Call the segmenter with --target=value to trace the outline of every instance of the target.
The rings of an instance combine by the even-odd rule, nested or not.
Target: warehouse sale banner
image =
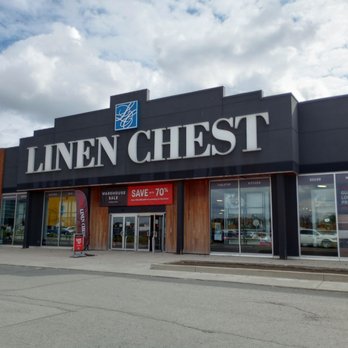
[[[100,202],[101,206],[127,206],[127,201],[128,191],[127,187],[115,187],[117,188],[112,188],[102,189],[101,193]]]

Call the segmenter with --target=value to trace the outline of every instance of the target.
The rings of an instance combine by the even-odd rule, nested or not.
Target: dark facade
[[[3,234],[11,237],[1,239],[4,244],[14,244],[18,234],[17,243],[27,247],[31,245],[48,245],[71,246],[70,234],[74,234],[76,206],[73,190],[83,190],[89,206],[90,247],[97,249],[163,250],[169,252],[263,254],[285,258],[289,256],[325,256],[348,257],[346,210],[345,181],[344,176],[348,169],[348,95],[299,103],[291,94],[263,97],[260,91],[224,97],[224,89],[219,87],[206,90],[153,100],[149,100],[147,89],[110,97],[110,108],[56,119],[53,128],[36,131],[32,137],[21,139],[18,147],[4,149],[2,162],[2,214]],[[9,230],[18,230],[22,220],[23,235]],[[26,204],[20,195],[26,193]],[[11,206],[14,217],[11,224]]]

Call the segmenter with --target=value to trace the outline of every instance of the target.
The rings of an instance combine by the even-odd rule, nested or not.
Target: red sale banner
[[[173,184],[154,184],[152,185],[130,186],[128,188],[128,196],[127,198],[128,202],[128,206],[156,205],[168,205],[173,203]]]

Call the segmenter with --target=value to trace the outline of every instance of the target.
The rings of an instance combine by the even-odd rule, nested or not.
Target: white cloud
[[[109,96],[117,91],[121,92],[126,91],[130,88],[141,89],[149,85],[158,84],[158,74],[136,62],[122,61],[115,62],[105,61],[98,57],[98,52],[88,45],[75,28],[55,24],[52,33],[34,37],[18,42],[5,51],[0,57],[0,79],[9,83],[0,85],[1,106],[0,115],[1,121],[7,120],[9,115],[16,114],[16,125],[20,128],[27,130],[26,136],[30,136],[34,128],[29,126],[28,120],[32,120],[36,128],[38,124],[53,125],[53,118],[107,107],[109,102]],[[15,145],[13,137],[1,136],[2,146]],[[1,134],[10,127],[4,128],[2,121]]]
[[[0,80],[7,82],[0,84],[0,146],[14,145],[18,140],[8,136],[8,115],[15,115],[18,129],[25,129],[28,136],[41,125],[53,125],[53,118],[107,107],[110,95],[145,88],[150,88],[152,98],[221,85],[225,85],[229,94],[262,89],[266,95],[291,92],[300,100],[348,93],[348,63],[346,58],[348,54],[348,3],[344,0],[291,1],[265,0],[200,0],[165,0],[161,1],[133,0],[39,1],[17,0],[0,5],[0,18],[4,26],[0,30]],[[22,136],[11,128],[12,134]]]
[[[18,146],[20,137],[21,138],[32,136],[33,130],[38,130],[43,128],[47,128],[51,126],[50,124],[42,122],[36,122],[29,118],[26,118],[26,115],[22,113],[19,114],[14,111],[7,110],[4,114],[0,109],[1,119],[1,132],[2,143],[7,147]]]

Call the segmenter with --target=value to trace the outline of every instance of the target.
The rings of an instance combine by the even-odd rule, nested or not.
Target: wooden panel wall
[[[177,242],[177,186],[174,182],[173,195],[173,204],[171,205],[167,205],[166,208],[166,235],[165,248],[166,252],[170,252],[174,253],[176,252]]]
[[[109,220],[108,207],[100,207],[100,187],[93,187],[91,190],[90,200],[91,198],[90,207],[90,248],[96,250],[107,250],[108,248]]]
[[[210,233],[209,210],[209,180],[192,180],[185,182],[185,200],[184,211],[185,209],[184,218],[184,253],[210,254]]]
[[[3,188],[3,181],[4,169],[5,153],[5,149],[0,149],[0,208],[1,206],[1,199]]]

